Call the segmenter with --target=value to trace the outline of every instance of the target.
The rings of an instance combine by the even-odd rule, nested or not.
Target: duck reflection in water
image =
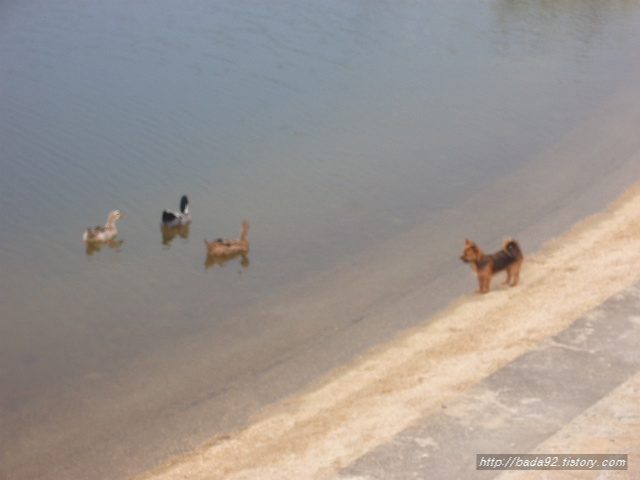
[[[225,256],[207,255],[205,262],[205,267],[207,269],[216,265],[220,265],[222,267],[226,266],[227,263],[237,257],[241,257],[240,261],[240,265],[244,268],[248,268],[250,264],[249,257],[245,254],[236,253],[238,254]]]
[[[162,237],[162,244],[168,248],[173,240],[178,236],[186,240],[189,236],[189,230],[190,226],[188,223],[186,226],[178,227],[167,227],[163,226],[161,227]]]
[[[99,252],[105,245],[119,252],[120,248],[119,247],[123,244],[124,240],[122,239],[116,241],[112,239],[105,242],[89,242],[86,244],[86,248],[85,252],[88,256],[92,255],[96,252]]]

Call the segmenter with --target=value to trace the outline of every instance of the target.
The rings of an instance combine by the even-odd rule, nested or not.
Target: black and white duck
[[[172,210],[164,210],[162,216],[162,221],[161,226],[164,228],[179,228],[188,225],[191,221],[191,215],[189,212],[189,204],[187,196],[185,195],[181,197],[180,208],[180,213]]]

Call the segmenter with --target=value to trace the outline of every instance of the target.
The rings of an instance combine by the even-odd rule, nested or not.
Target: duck
[[[85,243],[94,242],[108,242],[118,235],[118,231],[115,224],[116,220],[121,218],[125,218],[120,212],[119,210],[112,210],[109,214],[106,224],[103,226],[90,227],[83,233],[83,240]]]
[[[212,241],[205,239],[204,241],[207,248],[208,255],[213,256],[233,256],[239,254],[246,254],[249,250],[249,242],[248,238],[249,222],[245,219],[242,223],[242,229],[240,237],[237,240],[219,239]]]
[[[183,194],[180,204],[180,213],[172,210],[164,210],[162,214],[162,222],[161,224],[163,228],[179,228],[188,225],[191,221],[191,215],[189,212],[189,202],[187,196]]]

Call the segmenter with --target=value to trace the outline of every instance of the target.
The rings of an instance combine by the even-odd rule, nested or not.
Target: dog
[[[490,283],[493,275],[499,271],[506,270],[507,274],[507,280],[503,283],[512,286],[518,285],[520,271],[524,258],[518,242],[512,238],[508,238],[503,243],[502,250],[486,256],[476,244],[465,238],[465,246],[462,254],[460,258],[463,262],[471,264],[473,270],[477,275],[479,286],[475,293],[487,293],[490,289]]]

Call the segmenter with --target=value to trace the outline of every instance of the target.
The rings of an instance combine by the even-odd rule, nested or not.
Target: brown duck
[[[115,210],[110,212],[107,222],[104,226],[89,227],[83,234],[83,241],[86,243],[91,243],[108,242],[117,236],[118,232],[117,228],[115,224],[116,220],[122,218],[126,218],[117,210]]]
[[[207,248],[208,255],[217,256],[230,256],[238,254],[246,254],[249,250],[249,243],[248,236],[249,224],[247,220],[244,220],[242,224],[242,231],[240,236],[237,240],[221,239],[221,238],[213,241],[205,240],[204,241]]]

